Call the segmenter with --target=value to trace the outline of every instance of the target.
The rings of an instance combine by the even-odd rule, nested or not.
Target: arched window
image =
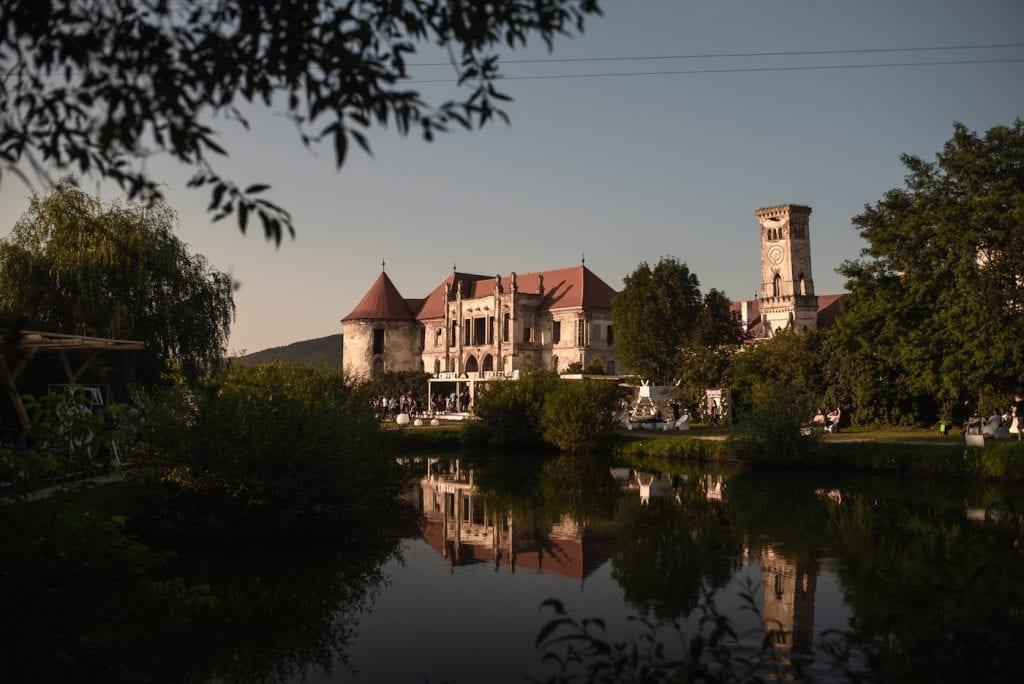
[[[472,354],[466,359],[465,368],[466,373],[474,373],[479,371],[478,364],[476,359]]]
[[[780,297],[781,284],[782,280],[780,273],[775,273],[772,284],[772,297]]]
[[[799,278],[799,295],[806,295],[807,293],[806,288],[806,284],[805,279],[803,273],[800,273]]]
[[[483,359],[482,366],[482,370],[485,372],[490,372],[494,370],[493,365],[493,356],[487,353]]]
[[[559,368],[559,360],[558,356],[552,356],[551,367],[554,372],[558,372]]]
[[[441,368],[441,364],[439,359],[435,359],[434,362],[433,367],[433,371],[435,375],[439,373],[440,373]]]
[[[371,372],[371,377],[377,377],[381,375],[385,372],[385,366],[384,361],[381,357],[376,357],[373,362]]]

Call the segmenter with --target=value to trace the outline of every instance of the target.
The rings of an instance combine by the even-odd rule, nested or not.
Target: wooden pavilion
[[[23,430],[28,428],[28,416],[17,387],[17,380],[34,358],[41,354],[56,354],[64,370],[67,384],[74,386],[101,352],[142,350],[146,346],[145,342],[23,330],[16,334],[0,331],[0,379],[17,413]],[[70,354],[83,353],[87,355],[77,368],[72,365]]]

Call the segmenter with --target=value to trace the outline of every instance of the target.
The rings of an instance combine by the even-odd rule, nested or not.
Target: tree
[[[131,198],[159,199],[159,186],[145,173],[145,158],[162,151],[195,170],[189,186],[209,188],[214,221],[235,213],[243,233],[250,215],[258,215],[267,238],[280,242],[283,231],[295,233],[287,211],[257,196],[269,187],[262,183],[243,188],[218,174],[211,159],[226,154],[207,122],[219,118],[249,127],[244,109],[251,104],[280,110],[296,126],[298,139],[306,147],[329,139],[340,169],[352,140],[369,153],[367,129],[392,125],[403,135],[418,128],[426,140],[453,127],[475,129],[495,117],[507,119],[499,105],[508,98],[493,87],[500,76],[496,48],[520,48],[537,35],[550,48],[556,36],[581,32],[587,15],[601,14],[596,0],[518,0],[492,3],[431,0],[396,2],[389,0],[293,0],[266,2],[190,0],[16,0],[4,4],[0,27],[0,158],[14,174],[23,160],[39,171],[43,164],[97,174],[118,182]],[[410,84],[408,59],[424,48],[447,52],[464,97],[431,105]]]
[[[644,261],[625,279],[623,290],[613,299],[613,315],[619,357],[625,366],[658,383],[666,383],[678,379],[680,372],[685,370],[681,355],[684,350],[739,343],[743,338],[738,318],[729,311],[729,300],[715,288],[702,297],[698,276],[689,270],[686,264],[671,257],[662,257],[653,269]]]
[[[233,284],[229,276],[210,267],[203,256],[189,254],[186,246],[173,235],[175,213],[161,201],[150,207],[115,204],[106,206],[65,182],[47,196],[33,195],[28,211],[20,218],[8,238],[0,241],[0,318],[27,328],[55,332],[146,341],[148,349],[136,355],[136,379],[153,380],[172,362],[180,363],[189,371],[202,371],[215,367],[224,356],[231,323],[234,317]]]
[[[954,134],[932,163],[906,154],[901,159],[909,171],[904,187],[891,190],[852,221],[868,244],[861,259],[846,262],[838,269],[847,279],[848,296],[844,301],[844,313],[834,333],[840,350],[872,364],[872,372],[858,374],[868,382],[897,388],[896,396],[874,395],[909,408],[917,421],[928,421],[967,402],[973,409],[983,396],[1011,392],[1024,365],[1024,241],[1021,234],[1024,218],[1024,122],[1018,119],[1012,126],[995,126],[982,137],[955,123]]]

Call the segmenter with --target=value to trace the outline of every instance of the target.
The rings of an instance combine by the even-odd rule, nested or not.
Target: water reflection
[[[554,461],[545,468],[539,486],[541,497],[525,494],[517,497],[513,491],[483,490],[474,482],[474,469],[464,469],[460,460],[427,459],[425,476],[421,478],[414,493],[415,503],[423,515],[421,531],[426,542],[448,560],[450,567],[489,562],[496,571],[502,567],[513,573],[517,568],[551,572],[582,581],[610,557],[614,498],[603,497],[600,480],[584,477],[595,474],[591,462],[574,462],[568,458]],[[595,471],[611,483],[607,467]]]
[[[1017,650],[1024,635],[1024,564],[1019,494],[985,486],[915,481],[909,488],[891,480],[783,473],[682,471],[673,473],[562,458],[519,473],[456,461],[428,461],[414,496],[424,516],[423,537],[434,551],[448,561],[450,573],[460,566],[488,563],[496,570],[528,569],[584,582],[604,566],[621,592],[621,600],[633,613],[662,621],[688,620],[710,590],[727,611],[747,647],[757,650],[757,676],[810,676],[821,681],[855,677],[866,671],[884,679],[1008,678],[1024,676]],[[744,612],[742,602],[728,598],[744,590],[741,581],[750,582],[754,612]],[[600,607],[582,617],[605,617]]]

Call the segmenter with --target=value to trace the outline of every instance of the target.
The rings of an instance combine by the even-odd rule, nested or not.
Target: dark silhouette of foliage
[[[189,0],[13,0],[0,13],[0,159],[11,173],[25,176],[17,166],[27,161],[39,175],[45,165],[97,174],[117,182],[133,199],[156,200],[162,192],[145,171],[145,159],[153,153],[164,153],[195,170],[189,186],[210,189],[209,209],[215,221],[235,213],[243,233],[251,217],[258,217],[267,238],[279,242],[284,232],[294,233],[291,217],[284,209],[261,197],[269,186],[259,182],[244,188],[216,171],[214,158],[228,154],[208,122],[219,118],[248,128],[248,110],[255,106],[279,111],[295,125],[298,142],[307,147],[329,142],[340,169],[353,142],[369,153],[368,130],[392,125],[402,136],[418,129],[426,140],[455,127],[474,129],[496,118],[507,119],[501,105],[509,98],[494,87],[500,75],[497,48],[522,48],[531,37],[540,39],[550,48],[556,36],[582,32],[586,16],[600,14],[596,0],[519,0],[494,3],[295,0],[264,2]],[[410,59],[422,50],[447,52],[464,97],[436,103],[427,102],[409,79]]]

